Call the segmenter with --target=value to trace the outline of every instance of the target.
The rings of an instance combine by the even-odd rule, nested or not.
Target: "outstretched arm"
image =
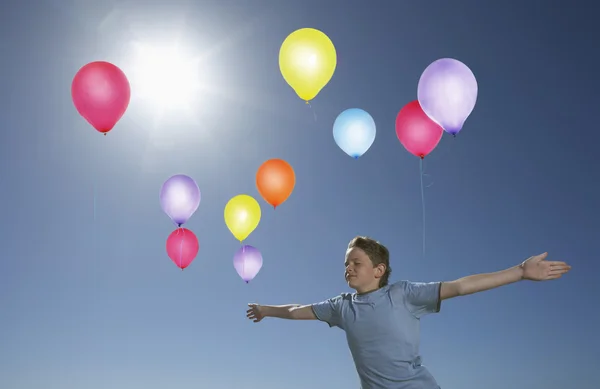
[[[249,308],[247,311],[247,317],[254,322],[259,322],[265,317],[271,317],[294,320],[317,320],[311,305],[304,305],[292,304],[288,305],[272,306],[253,304],[248,304]]]
[[[519,265],[510,268],[505,270],[492,273],[480,274],[464,277],[454,281],[447,282],[443,282],[441,286],[440,297],[442,300],[471,294],[488,290],[516,282],[524,279],[536,281],[550,280],[559,278],[572,268],[564,262],[556,261],[546,261],[547,252],[539,255],[531,257]]]

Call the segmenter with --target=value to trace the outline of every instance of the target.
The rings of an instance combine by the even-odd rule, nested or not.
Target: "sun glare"
[[[153,110],[161,112],[176,109],[189,109],[198,97],[202,84],[199,59],[193,57],[179,46],[161,47],[138,44],[135,47],[133,70],[132,90],[141,99],[150,102]]]

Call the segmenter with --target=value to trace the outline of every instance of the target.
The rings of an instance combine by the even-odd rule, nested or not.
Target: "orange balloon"
[[[258,191],[265,201],[275,208],[287,200],[293,191],[295,184],[295,174],[293,169],[289,163],[281,159],[270,159],[262,164],[259,168],[256,175],[256,183]]]

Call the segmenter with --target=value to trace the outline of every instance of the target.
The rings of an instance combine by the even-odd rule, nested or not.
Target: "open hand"
[[[251,320],[256,323],[261,321],[264,317],[264,315],[261,311],[261,306],[257,304],[248,304],[249,308],[247,311],[247,318]]]
[[[559,261],[547,261],[545,260],[549,253],[544,253],[539,255],[533,256],[528,259],[521,264],[523,271],[523,278],[528,280],[539,281],[551,280],[560,278],[562,275],[567,273],[572,268],[567,263]]]

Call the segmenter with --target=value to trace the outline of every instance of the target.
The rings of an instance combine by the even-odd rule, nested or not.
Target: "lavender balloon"
[[[445,131],[455,136],[461,130],[464,123],[473,110],[477,100],[478,88],[477,82],[473,72],[463,63],[453,58],[443,58],[431,63],[421,75],[418,85],[418,100],[423,110],[431,119],[444,128]]]
[[[188,220],[195,212],[199,206],[201,197],[200,191],[195,181],[187,175],[174,175],[167,180],[163,185],[160,192],[160,202],[163,210],[172,220],[178,226],[180,226],[188,221]]]
[[[233,261],[234,267],[241,278],[247,283],[255,277],[261,269],[263,262],[262,256],[259,250],[249,245],[244,245],[235,253]]]

